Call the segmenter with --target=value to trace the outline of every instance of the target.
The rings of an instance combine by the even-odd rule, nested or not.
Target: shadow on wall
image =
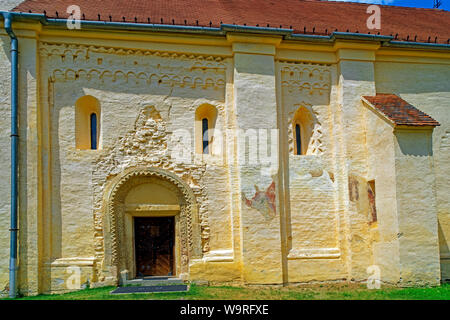
[[[448,81],[445,80],[450,78],[450,66],[439,64],[434,65],[430,64],[415,64],[406,69],[403,63],[377,63],[375,68],[376,92],[384,93],[391,92],[400,96],[406,94],[411,94],[415,95],[427,93],[435,95],[428,98],[438,101],[444,98],[443,93],[450,93],[450,86]],[[414,105],[414,101],[408,101]]]
[[[450,255],[450,249],[448,246],[449,241],[450,239],[446,239],[445,236],[445,232],[444,234],[443,228],[440,221],[438,221],[438,233],[440,245],[440,251],[441,255],[444,254]]]
[[[432,141],[432,130],[412,129],[407,130],[396,130],[395,133],[396,140],[400,149],[401,153],[406,156],[433,156]]]
[[[445,225],[443,227],[442,223],[446,224],[444,219],[442,219],[443,221],[438,220],[438,231],[439,247],[441,267],[441,280],[444,282],[449,282],[450,284],[450,249],[448,245],[450,239],[446,239],[446,237],[443,229]]]
[[[32,66],[35,61],[31,60],[28,61],[22,57],[21,58],[21,53],[27,51],[23,47],[21,48],[22,41],[19,37],[19,88],[21,84],[20,80],[23,73],[24,75],[25,80],[28,71],[29,73],[32,78],[36,78],[36,72],[33,68],[29,69],[27,63],[25,62],[29,62]],[[10,52],[11,48],[10,41],[10,37],[7,35],[0,37],[2,47],[6,57],[8,58],[9,62],[11,62],[11,56]],[[2,27],[3,31],[5,30]],[[0,2],[2,1],[4,0],[0,0]],[[3,22],[3,18],[1,21]]]

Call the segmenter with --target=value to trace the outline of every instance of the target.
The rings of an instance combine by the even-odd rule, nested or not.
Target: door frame
[[[147,211],[136,210],[126,211],[124,224],[127,254],[125,258],[128,272],[128,279],[136,279],[136,263],[135,240],[135,224],[134,226],[135,217],[151,218],[155,217],[174,217],[174,248],[173,257],[174,261],[173,270],[174,272],[172,277],[176,277],[180,274],[181,268],[180,263],[181,259],[180,240],[180,219],[179,210],[151,210]]]
[[[137,268],[136,243],[136,220],[139,219],[147,219],[151,221],[151,219],[166,218],[168,223],[170,223],[170,224],[173,229],[171,230],[170,237],[166,237],[169,238],[173,238],[168,240],[172,241],[172,245],[170,254],[171,266],[171,275],[161,275],[159,276],[164,276],[173,277],[176,272],[175,259],[175,216],[166,215],[164,216],[156,216],[158,217],[152,216],[147,216],[143,217],[139,216],[133,216],[134,244],[134,251],[135,263],[136,269],[135,267],[136,278],[138,273]],[[146,241],[146,239],[148,237],[144,237]],[[157,258],[155,259],[158,259],[158,255]],[[158,224],[161,225],[163,224]]]

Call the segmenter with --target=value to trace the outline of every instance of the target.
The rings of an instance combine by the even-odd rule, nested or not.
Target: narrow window
[[[295,129],[295,133],[296,151],[296,155],[301,155],[301,129],[299,124],[296,124]]]
[[[306,107],[300,106],[295,113],[291,122],[290,133],[291,137],[289,147],[291,151],[294,155],[311,155],[320,154],[322,151],[322,147],[320,127],[316,117],[314,116],[313,112]],[[318,133],[313,137],[315,131]]]
[[[217,153],[221,145],[220,142],[220,136],[218,141],[214,136],[215,128],[217,117],[217,110],[214,106],[207,104],[202,104],[196,109],[195,114],[195,153],[200,155],[201,154],[213,154]],[[216,142],[219,141],[219,144]]]
[[[90,128],[91,144],[91,148],[92,150],[96,150],[97,148],[97,117],[96,113],[92,113],[90,116]]]
[[[202,121],[202,128],[203,154],[208,154],[209,152],[209,146],[208,127],[208,120],[207,118],[203,118]]]

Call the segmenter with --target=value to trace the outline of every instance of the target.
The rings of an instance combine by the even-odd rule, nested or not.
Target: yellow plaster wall
[[[223,39],[159,35],[145,36],[93,33],[71,33],[82,38],[61,38],[61,33],[49,31],[38,45],[35,39],[21,39],[21,138],[21,198],[21,291],[26,294],[66,290],[67,266],[80,266],[84,285],[108,282],[99,278],[105,241],[108,225],[104,221],[110,185],[116,176],[133,167],[153,166],[175,173],[191,188],[198,202],[198,228],[202,241],[202,258],[191,260],[188,278],[197,281],[275,284],[294,282],[367,279],[367,267],[374,264],[381,267],[383,281],[397,283],[401,276],[412,282],[436,283],[437,263],[426,265],[425,260],[437,257],[432,251],[439,235],[443,279],[448,273],[446,255],[448,251],[448,198],[445,191],[448,159],[448,114],[445,107],[450,98],[448,84],[449,66],[375,62],[377,46],[362,48],[342,43],[333,47],[317,46],[317,58],[312,45],[303,48],[281,43],[279,38],[236,35]],[[190,165],[179,164],[165,151],[181,143],[172,139],[180,129],[192,139],[186,148],[195,154],[195,111],[206,103],[218,109],[215,128],[231,138],[226,129],[279,129],[280,142],[275,167],[240,162],[249,150],[228,140],[224,147],[225,153],[219,161],[211,155],[193,157]],[[428,172],[416,185],[413,192],[405,185],[417,181],[408,157],[404,157],[396,146],[391,127],[363,105],[360,96],[393,91],[442,123],[433,133],[434,168],[430,154],[414,162],[415,171]],[[77,150],[75,138],[75,103],[86,94],[99,99],[101,150]],[[436,188],[422,194],[422,210],[428,212],[425,221],[431,237],[415,232],[409,242],[401,243],[399,233],[417,224],[405,215],[397,216],[398,206],[409,212],[408,199],[434,183],[433,169],[436,173]],[[292,118],[299,107],[308,108],[315,120],[308,156],[293,155]],[[376,180],[378,223],[371,226],[368,217],[367,180]],[[10,41],[2,35],[3,49],[0,53],[0,74],[5,84],[1,89],[2,97],[8,97],[9,63],[6,52]],[[5,196],[0,199],[2,226],[9,226],[9,186],[5,183]],[[1,246],[0,286],[7,284],[8,246]],[[275,195],[274,210],[263,210],[256,199],[263,194],[269,202],[272,185]],[[146,190],[138,187],[128,201],[146,202]],[[421,250],[418,265],[407,255],[413,243]],[[433,230],[433,205],[439,213],[439,230]],[[0,231],[1,243],[8,243],[9,234],[6,227]],[[0,145],[9,151],[9,136],[0,137]],[[1,97],[0,106],[8,112],[9,100]],[[6,165],[0,170],[2,177],[9,180],[9,171]],[[9,128],[9,118],[2,117],[2,127]],[[3,163],[9,163],[8,153],[3,153]],[[430,268],[419,276],[418,268]],[[108,40],[89,37],[113,37]],[[423,254],[428,245],[431,254]]]
[[[368,161],[368,179],[375,180],[377,223],[372,226],[371,231],[372,235],[371,244],[373,247],[373,256],[370,263],[379,267],[382,280],[388,283],[397,283],[400,279],[400,270],[399,247],[398,239],[399,231],[398,226],[396,198],[397,193],[393,187],[396,185],[394,138],[392,125],[379,115],[371,110],[366,109],[366,133]]]
[[[441,126],[434,128],[431,142],[434,162],[433,168],[435,179],[436,189],[431,191],[435,193],[438,216],[438,228],[441,262],[441,273],[442,279],[450,279],[450,199],[448,195],[448,188],[450,177],[450,116],[448,112],[448,102],[450,98],[450,66],[447,60],[441,60],[434,63],[419,63],[412,61],[402,62],[376,62],[376,78],[377,92],[394,92],[410,103],[440,122]],[[421,195],[420,198],[426,199],[425,195]]]
[[[234,102],[236,110],[237,127],[244,130],[251,129],[277,129],[277,111],[275,67],[274,57],[266,52],[270,53],[274,46],[266,44],[258,46],[254,44],[247,46],[243,43],[237,43],[240,45],[233,48],[238,51],[234,56]],[[273,283],[278,284],[282,282],[282,265],[279,210],[279,204],[275,203],[275,212],[269,210],[264,217],[264,210],[257,209],[253,206],[249,206],[243,200],[240,205],[242,272],[244,282],[253,284],[264,283]],[[278,155],[274,155],[274,166],[264,167],[259,158],[257,163],[250,163],[250,160],[239,161],[239,176],[242,199],[252,199],[260,189],[263,193],[274,183],[277,189],[280,180],[277,174],[278,168]],[[249,154],[251,149],[239,143],[237,153],[243,156]]]
[[[37,43],[34,32],[30,32],[20,41],[19,48],[23,53],[19,57],[19,111],[19,134],[20,138],[19,149],[19,192],[18,219],[19,229],[18,283],[19,291],[25,294],[32,294],[37,293],[40,281],[39,276],[42,264],[40,255],[42,238],[40,238],[41,222],[41,210],[39,199],[42,191],[39,178],[40,156],[38,131],[40,130],[40,112],[38,108],[39,90],[38,74]],[[3,134],[0,141],[3,150],[2,155],[2,165],[1,173],[3,180],[2,186],[4,190],[0,205],[2,211],[0,235],[2,243],[0,257],[1,264],[0,287],[1,292],[8,285],[9,253],[10,199],[10,155],[11,151],[9,134],[11,126],[10,99],[10,39],[5,34],[2,26],[0,47],[0,73],[2,81],[0,100],[3,113],[1,125]],[[19,31],[19,35],[23,34]]]
[[[412,284],[423,283],[436,285],[440,283],[438,230],[435,190],[435,184],[434,165],[432,157],[432,133],[430,129],[426,130],[396,129],[395,134],[395,160],[397,192],[397,209],[399,228],[399,235],[401,270],[402,281],[406,284]],[[410,172],[416,172],[421,174],[414,175]]]
[[[19,55],[19,105],[19,134],[20,138],[19,147],[19,240],[19,265],[18,278],[19,290],[24,294],[32,294],[38,291],[40,280],[40,273],[42,265],[41,255],[42,243],[41,232],[42,222],[40,197],[42,193],[40,178],[40,138],[39,134],[41,113],[38,107],[39,95],[39,80],[38,75],[39,67],[37,51],[38,41],[33,38],[23,38],[19,46],[21,51],[26,54]]]
[[[207,103],[218,110],[215,128],[224,132],[225,113],[223,108],[225,81],[224,71],[227,63],[223,58],[218,59],[205,55],[200,56],[149,54],[138,51],[126,54],[117,48],[111,54],[101,47],[90,49],[88,58],[85,45],[75,49],[62,45],[44,44],[41,53],[44,63],[42,75],[43,81],[48,77],[52,79],[49,88],[51,114],[52,172],[53,196],[51,200],[53,208],[52,228],[55,232],[51,248],[53,259],[89,258],[94,255],[94,221],[97,210],[102,210],[103,186],[113,176],[125,169],[144,163],[168,169],[164,153],[165,146],[173,149],[177,142],[163,136],[162,132],[156,132],[164,140],[149,140],[160,148],[161,152],[153,149],[142,125],[151,126],[154,120],[160,121],[153,129],[161,131],[160,124],[171,134],[180,130],[191,138],[188,148],[195,156],[194,129],[196,108]],[[228,190],[227,171],[221,160],[204,174],[201,190],[207,200],[200,202],[201,210],[208,213],[207,225],[209,250],[212,254],[223,251],[232,256],[231,231],[227,194]],[[101,111],[101,150],[77,150],[75,142],[75,104],[78,99],[89,94],[99,100]],[[192,157],[195,165],[204,166],[215,159]],[[190,183],[190,178],[198,181],[199,177],[192,177],[182,169],[179,173]],[[154,109],[155,115],[143,114],[143,110],[150,107]],[[141,116],[148,116],[152,119],[141,121]],[[144,152],[141,157],[135,153]]]
[[[0,111],[2,115],[0,119],[0,147],[2,151],[0,154],[0,162],[2,165],[0,172],[1,187],[0,208],[0,243],[2,244],[0,247],[0,292],[2,292],[8,284],[9,268],[9,243],[10,237],[9,233],[10,219],[10,141],[10,123],[11,111],[10,104],[10,85],[11,81],[10,72],[10,41],[8,36],[2,35],[0,37],[0,100]]]
[[[335,94],[332,88],[336,88],[337,74],[336,65],[318,64],[303,62],[280,61],[281,103],[279,107],[279,113],[282,120],[280,129],[283,133],[281,143],[285,145],[286,159],[286,167],[284,174],[287,181],[285,206],[286,214],[287,260],[287,274],[289,282],[300,282],[342,279],[347,276],[344,258],[346,253],[339,239],[341,225],[337,208],[338,189],[335,178],[338,173],[335,167],[334,144],[333,138],[337,129],[334,120],[332,100]],[[295,155],[295,132],[292,127],[292,122],[298,111],[303,109],[309,113],[312,124],[311,137],[302,141],[307,150],[306,155]]]
[[[342,211],[341,218],[342,232],[347,235],[347,239],[343,240],[348,278],[361,281],[368,278],[367,268],[370,264],[371,258],[370,232],[365,201],[365,193],[359,192],[364,190],[367,179],[367,148],[365,136],[366,129],[364,121],[364,115],[365,111],[361,101],[361,96],[375,94],[375,86],[373,56],[371,51],[351,49],[351,50],[342,49],[337,52],[338,59],[339,76],[336,100],[337,100],[336,111],[338,115],[336,135],[337,133],[340,137],[337,147],[337,170],[336,179],[338,183],[339,190],[338,204]]]

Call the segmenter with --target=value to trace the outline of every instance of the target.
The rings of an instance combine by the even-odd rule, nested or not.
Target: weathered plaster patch
[[[348,183],[349,197],[351,201],[358,201],[359,199],[359,181],[353,176],[349,175],[348,178]]]
[[[255,195],[249,200],[242,191],[242,198],[244,202],[247,206],[255,209],[264,216],[265,220],[270,220],[276,216],[276,205],[275,201],[276,199],[275,182],[273,181],[265,191],[260,190],[256,184],[255,187]]]

